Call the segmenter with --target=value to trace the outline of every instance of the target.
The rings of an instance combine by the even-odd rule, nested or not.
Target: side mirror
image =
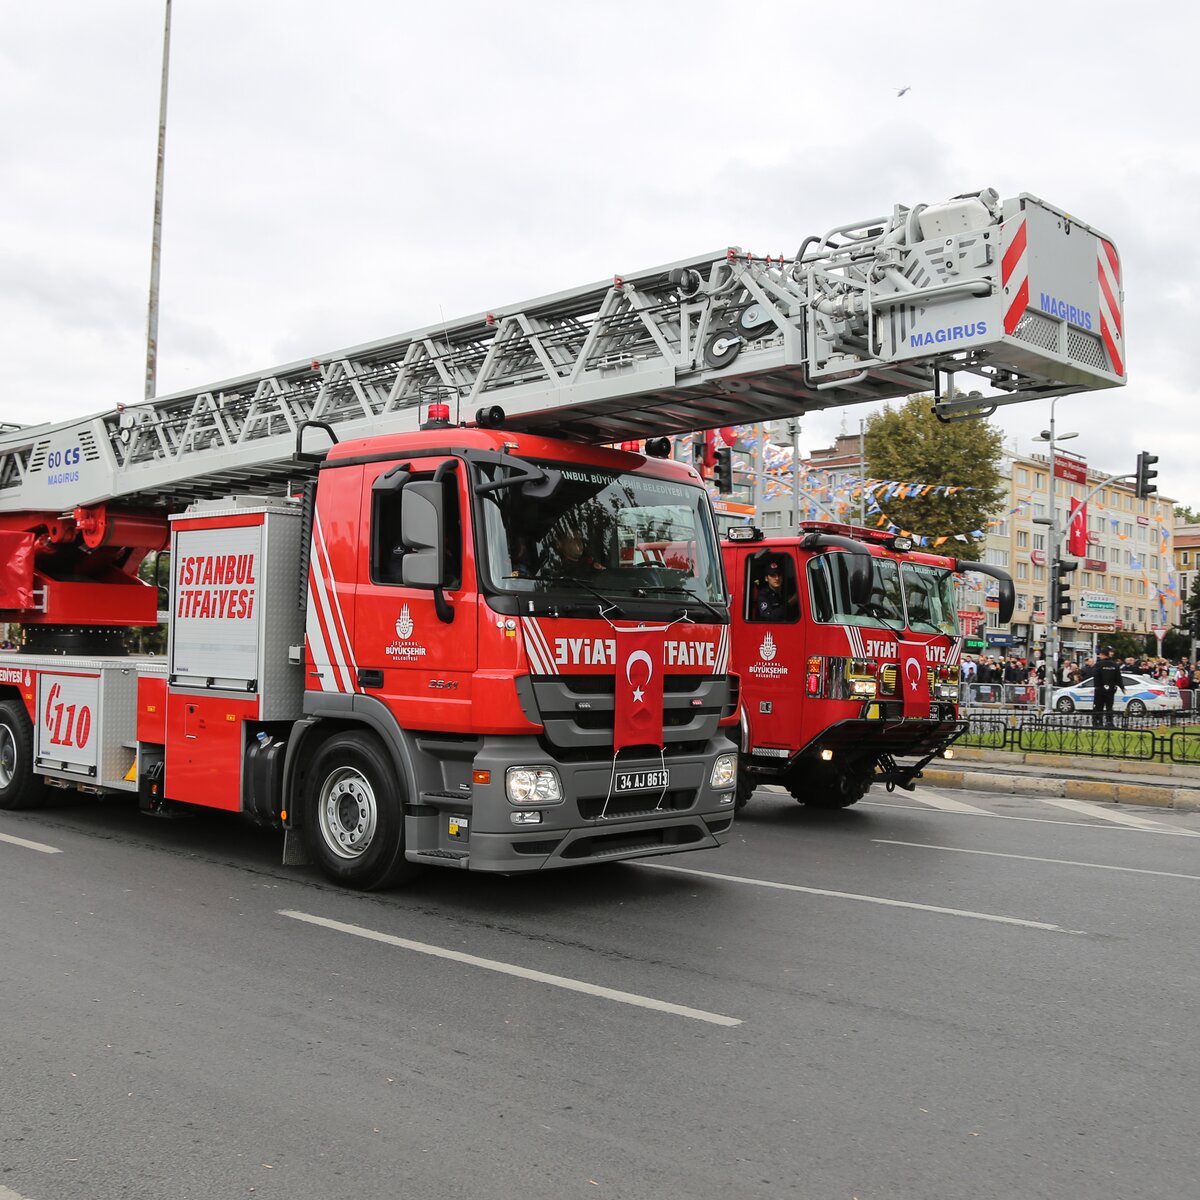
[[[851,600],[857,611],[865,608],[870,601],[872,586],[871,555],[851,553],[848,572],[848,581]]]
[[[1015,586],[1011,578],[1001,578],[999,582],[999,596],[998,621],[1002,624],[1008,623],[1012,618],[1015,607]]]
[[[444,557],[444,536],[445,522],[443,488],[441,482],[427,481],[408,482],[401,495],[401,537],[406,549],[402,562],[402,581],[405,586],[428,588],[442,588],[445,584]]]
[[[1010,622],[1015,608],[1015,587],[1011,575],[1005,570],[986,563],[958,560],[955,568],[960,571],[982,574],[998,580],[998,621],[1002,624]]]

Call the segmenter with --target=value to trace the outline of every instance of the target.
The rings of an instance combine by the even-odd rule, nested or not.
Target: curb
[[[986,792],[1011,792],[1016,785],[1024,793],[1108,803],[1166,808],[1189,812],[1200,812],[1200,788],[1179,787],[1173,782],[1162,785],[1107,782],[1093,779],[1028,777],[1018,773],[926,767],[920,779],[930,786]]]

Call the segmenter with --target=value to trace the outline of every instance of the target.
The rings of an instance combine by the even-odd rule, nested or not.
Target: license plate
[[[624,792],[667,789],[669,782],[669,769],[621,772],[616,773],[615,792]]]

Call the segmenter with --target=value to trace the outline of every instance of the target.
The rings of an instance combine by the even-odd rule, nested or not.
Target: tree
[[[1184,504],[1176,504],[1174,508],[1174,515],[1177,521],[1190,525],[1200,524],[1200,515],[1189,506]]]
[[[981,419],[942,423],[933,414],[930,396],[914,396],[898,409],[890,405],[868,418],[865,430],[866,471],[870,477],[892,481],[930,485],[926,493],[903,498],[877,493],[880,507],[893,524],[926,538],[950,537],[938,550],[965,559],[977,560],[982,556],[983,538],[969,538],[973,530],[987,532],[989,519],[993,519],[1006,499],[1000,471],[1002,431]],[[950,494],[935,489],[943,486],[965,489]],[[954,538],[960,534],[971,539],[964,543]]]

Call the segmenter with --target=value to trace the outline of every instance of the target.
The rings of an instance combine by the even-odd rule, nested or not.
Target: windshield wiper
[[[618,602],[585,580],[576,576],[566,575],[552,577],[555,583],[572,583],[577,584],[594,595],[607,605],[619,616],[624,616],[624,613]]]
[[[680,584],[673,585],[658,585],[640,586],[635,589],[635,594],[644,594],[650,592],[656,592],[682,595],[702,606],[720,620],[725,620],[727,615],[708,601],[696,596]]]

